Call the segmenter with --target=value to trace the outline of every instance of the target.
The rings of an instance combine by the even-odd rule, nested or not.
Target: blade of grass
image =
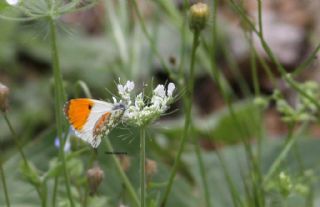
[[[6,182],[5,174],[3,168],[2,164],[2,160],[0,160],[0,174],[3,187],[5,198],[6,203],[7,207],[10,207],[10,202],[8,190]]]

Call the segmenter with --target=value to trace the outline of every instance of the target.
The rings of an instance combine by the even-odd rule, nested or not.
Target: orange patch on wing
[[[83,98],[79,99],[73,99],[69,101],[65,107],[65,113],[68,118],[71,125],[77,130],[81,130],[85,124],[88,118],[94,103],[92,100],[86,98]]]

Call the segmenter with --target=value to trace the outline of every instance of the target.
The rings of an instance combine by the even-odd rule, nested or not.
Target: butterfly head
[[[115,103],[112,109],[112,110],[116,110],[125,111],[126,109],[126,105],[122,103],[117,103],[116,105]]]

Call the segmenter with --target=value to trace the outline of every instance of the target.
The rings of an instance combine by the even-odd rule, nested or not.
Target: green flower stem
[[[145,128],[142,126],[140,129],[140,199],[141,207],[145,207],[146,195],[146,191],[145,178],[146,180],[145,171]]]
[[[52,197],[52,206],[56,206],[56,200],[58,185],[59,178],[57,175],[54,180],[53,194]]]
[[[285,145],[284,146],[279,154],[272,164],[267,173],[264,177],[263,184],[266,184],[271,178],[287,155],[290,150],[294,145],[299,137],[300,133],[293,136],[294,126],[293,124],[291,127],[290,125],[289,131],[287,136]],[[303,124],[305,125],[302,125],[300,130],[303,131],[303,130],[307,125],[308,124]]]
[[[126,187],[131,198],[134,202],[134,206],[140,207],[140,203],[137,195],[131,183],[123,170],[117,157],[115,156],[117,155],[112,154],[111,156],[118,172],[124,183],[124,184]],[[109,139],[107,137],[106,140],[106,144],[107,150],[111,152],[114,151],[111,143]]]
[[[302,71],[308,67],[316,57],[320,49],[320,44],[319,42],[317,46],[313,51],[308,57],[308,58],[299,65],[292,74],[294,77],[300,75]]]
[[[0,174],[3,187],[5,196],[6,203],[7,207],[10,207],[10,202],[8,193],[8,189],[7,188],[5,175],[2,164],[2,160],[0,160]]]
[[[238,207],[239,206],[244,207],[244,205],[241,200],[239,194],[236,189],[235,185],[232,179],[231,175],[230,175],[226,165],[226,161],[224,160],[222,155],[221,154],[219,150],[218,151],[217,149],[216,154],[218,158],[222,168],[223,174],[227,183],[231,196],[233,204],[234,207]]]
[[[65,141],[62,136],[63,130],[63,126],[64,124],[62,112],[63,112],[63,105],[65,101],[64,89],[63,87],[61,69],[60,71],[60,66],[57,46],[56,33],[56,24],[54,18],[54,16],[50,16],[48,20],[49,20],[50,27],[51,49],[52,59],[54,78],[55,103],[55,111],[57,131],[60,143],[61,143],[59,151],[60,155],[60,159],[62,159],[63,169],[65,181],[66,186],[67,196],[71,205],[71,207],[74,207],[74,202],[71,194],[70,183],[70,182],[66,166],[66,160],[64,152],[64,147]]]
[[[13,137],[13,139],[22,158],[24,163],[27,165],[28,165],[28,162],[24,153],[17,137],[17,135],[8,117],[7,112],[3,112],[3,115],[10,131]]]
[[[205,197],[206,205],[208,207],[212,206],[211,205],[210,196],[208,184],[207,178],[204,161],[203,160],[200,148],[200,146],[195,137],[193,137],[194,145],[195,150],[198,162],[200,172],[203,185]],[[194,133],[191,134],[194,135]]]
[[[167,201],[170,193],[176,173],[180,163],[181,156],[185,146],[188,137],[190,133],[192,121],[191,116],[192,105],[192,101],[194,85],[194,68],[196,56],[196,51],[199,44],[199,40],[200,34],[199,32],[195,32],[194,35],[192,49],[190,67],[190,72],[188,81],[184,81],[188,83],[187,89],[187,94],[183,97],[185,105],[185,110],[186,114],[183,133],[175,160],[172,171],[171,172],[168,183],[166,188],[164,194],[161,204],[162,207],[166,206]],[[206,195],[206,199],[207,203],[211,203],[208,199]],[[201,158],[201,156],[197,155],[198,158]],[[204,169],[200,169],[203,170],[204,172]],[[206,185],[203,186],[206,187]]]
[[[29,167],[29,162],[28,162],[24,153],[18,139],[17,134],[14,129],[10,121],[6,112],[3,112],[3,115],[5,119],[6,123],[8,126],[13,137],[13,139],[22,158],[24,164]],[[38,192],[39,197],[42,203],[44,203],[43,196],[41,192],[41,191],[40,187],[35,187],[37,192]]]
[[[140,11],[137,4],[136,0],[133,0],[133,6],[138,18],[141,25],[142,30],[145,36],[149,42],[150,45],[152,50],[155,54],[159,60],[161,65],[169,75],[170,77],[175,78],[174,74],[172,72],[167,66],[164,59],[163,58],[159,52],[156,46],[156,44],[154,40],[149,33],[148,34],[147,28],[144,21]]]
[[[232,118],[236,124],[236,126],[239,130],[239,133],[241,133],[245,136],[249,138],[249,134],[246,127],[242,124],[241,120],[239,120],[232,106],[230,93],[227,93],[225,87],[222,86],[222,81],[220,77],[220,75],[217,71],[217,69],[215,61],[211,61],[213,74],[215,74],[214,78],[221,93],[228,108],[230,114]],[[254,175],[252,176],[253,182],[253,189],[255,192],[259,201],[260,204],[263,196],[261,191],[259,187],[260,184],[261,174],[257,161],[254,155],[250,144],[246,139],[241,140],[244,144],[245,151],[247,156],[247,159],[251,169],[254,170]],[[234,190],[230,184],[229,187],[232,193]],[[216,42],[215,37],[213,37],[214,42]],[[232,183],[232,180],[228,180],[228,182]]]

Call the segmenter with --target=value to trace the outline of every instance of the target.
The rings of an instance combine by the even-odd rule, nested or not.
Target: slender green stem
[[[270,179],[279,167],[281,163],[285,158],[290,150],[292,148],[299,137],[299,133],[295,135],[293,135],[293,126],[294,125],[290,126],[289,131],[287,136],[285,145],[284,146],[279,154],[272,164],[267,173],[264,177],[263,184],[266,184]],[[306,124],[305,124],[301,126],[301,131],[308,125]]]
[[[308,57],[308,58],[299,65],[292,74],[294,75],[292,76],[298,76],[303,70],[307,68],[310,64],[316,57],[316,56],[318,53],[320,49],[320,43],[318,43],[318,44],[311,54]]]
[[[253,44],[252,40],[252,36],[251,33],[247,36],[248,40],[249,41],[251,54],[250,55],[250,63],[251,69],[252,81],[254,89],[254,95],[257,97],[261,96],[260,95],[259,79],[258,75],[257,70],[256,58]]]
[[[42,185],[42,192],[41,190],[42,194],[42,207],[46,207],[47,205],[47,183],[44,181]]]
[[[24,164],[29,167],[29,162],[27,160],[25,155],[19,142],[19,140],[17,136],[17,134],[14,129],[10,121],[6,112],[3,112],[3,115],[8,126],[13,137],[13,139],[22,158]],[[41,189],[38,187],[36,187],[36,189],[38,193],[39,197],[43,203],[43,197],[41,193]]]
[[[146,192],[145,179],[146,178],[145,173],[145,129],[146,128],[142,127],[140,129],[140,199],[141,207],[145,207],[146,196]]]
[[[53,194],[52,197],[52,205],[53,207],[56,206],[56,200],[58,185],[59,178],[57,175],[54,180]]]
[[[219,150],[218,151],[217,149],[216,154],[219,160],[223,171],[223,175],[224,175],[227,182],[228,187],[230,192],[233,204],[234,207],[238,207],[239,206],[243,207],[244,206],[239,196],[239,193],[237,191],[234,183],[231,176],[230,175],[226,165],[226,163],[221,154]]]
[[[92,94],[91,94],[90,90],[85,82],[81,80],[79,80],[76,82],[76,86],[80,88],[80,90],[81,88],[83,92],[87,98],[92,98]]]
[[[3,112],[3,115],[8,126],[11,133],[13,137],[13,139],[20,154],[25,164],[28,165],[28,163],[25,155],[20,144],[16,133],[10,121],[6,112]]]
[[[156,46],[156,44],[154,40],[147,30],[147,28],[144,21],[140,11],[137,4],[136,0],[133,0],[133,5],[138,18],[141,25],[142,30],[145,36],[149,42],[150,45],[152,50],[155,54],[159,60],[161,65],[169,75],[170,76],[173,78],[174,78],[174,74],[172,72],[168,67],[163,58],[159,52]]]
[[[137,195],[131,183],[123,170],[117,157],[113,154],[109,156],[111,156],[114,163],[116,167],[116,169],[120,175],[124,183],[124,184],[128,190],[128,192],[130,196],[134,203],[134,206],[140,207],[140,203]],[[109,139],[107,137],[106,140],[106,146],[108,151],[113,152],[113,148],[111,143]]]
[[[65,101],[65,97],[63,85],[62,80],[62,76],[60,68],[59,58],[57,46],[56,33],[56,24],[53,16],[50,16],[49,19],[50,28],[51,48],[53,68],[54,78],[55,100],[55,111],[57,131],[60,143],[61,143],[59,151],[60,155],[60,159],[62,160],[63,169],[67,194],[67,196],[72,207],[74,207],[74,202],[72,197],[69,178],[66,166],[66,160],[64,152],[64,147],[65,141],[62,136],[64,126],[62,113],[63,111],[63,105]]]
[[[200,172],[203,185],[205,197],[206,205],[208,207],[212,206],[211,205],[210,196],[208,184],[207,178],[204,161],[203,160],[200,148],[199,143],[198,144],[195,137],[193,137],[194,145],[195,150],[199,167]],[[194,133],[191,134],[194,135]]]
[[[4,171],[3,169],[2,162],[0,159],[0,171],[1,179],[3,186],[5,197],[7,207],[10,207],[10,203],[8,191],[6,183],[6,180]]]
[[[261,0],[257,0],[258,2],[258,20],[259,24],[258,22],[259,28],[259,32],[261,37],[263,37],[263,30],[262,15],[262,4]]]
[[[190,79],[189,79],[184,82],[188,83],[188,88],[187,93],[183,97],[185,105],[185,112],[186,116],[185,118],[183,134],[180,143],[178,151],[175,160],[172,171],[171,172],[167,186],[165,190],[163,198],[161,204],[162,207],[166,206],[169,194],[170,194],[174,179],[177,172],[178,167],[179,167],[181,156],[185,146],[187,139],[189,135],[191,123],[191,119],[192,101],[194,85],[194,68],[196,56],[196,50],[199,44],[199,34],[200,33],[196,32],[194,34],[190,64]],[[181,87],[183,87],[183,83],[182,82]]]

